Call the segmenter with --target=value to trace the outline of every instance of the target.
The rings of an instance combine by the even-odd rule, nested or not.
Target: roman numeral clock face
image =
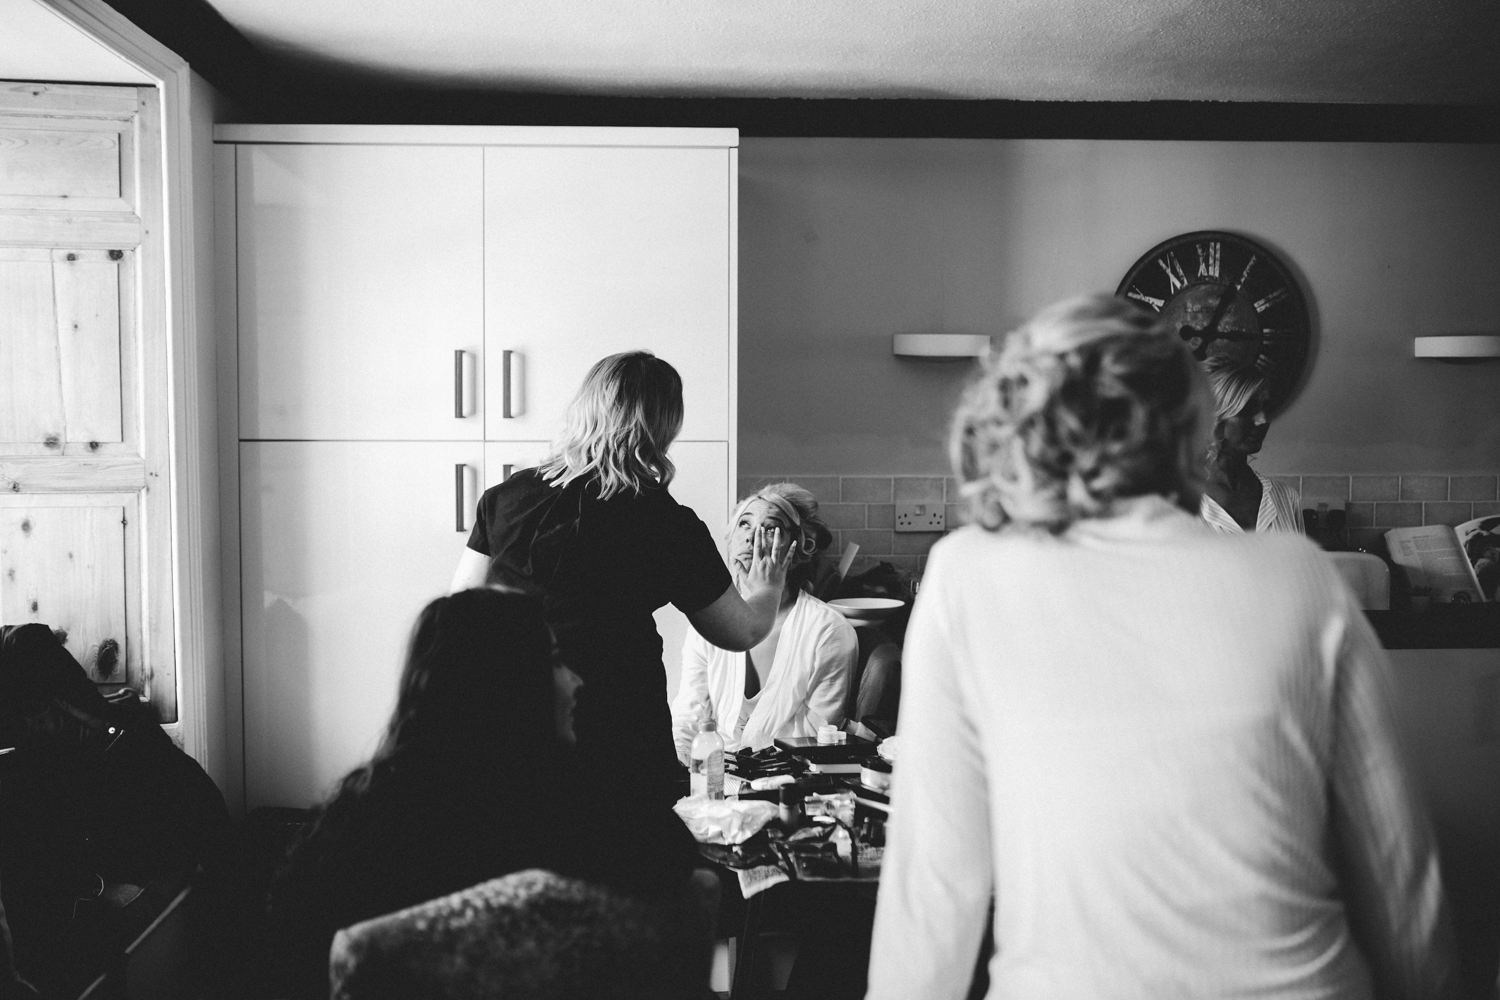
[[[1270,410],[1279,410],[1300,378],[1308,356],[1310,335],[1309,314],[1300,290],[1288,268],[1269,251],[1252,241],[1226,232],[1204,231],[1177,236],[1151,249],[1130,268],[1116,293],[1160,314],[1200,361],[1221,354],[1258,367],[1267,377]]]

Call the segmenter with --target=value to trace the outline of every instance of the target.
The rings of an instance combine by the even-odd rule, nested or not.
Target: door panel
[[[140,451],[135,444],[125,450],[122,399],[134,385],[129,363],[134,357],[134,340],[128,334],[133,328],[128,278],[134,274],[134,251],[71,249],[0,248],[0,351],[0,452],[13,455],[115,455]]]
[[[456,525],[455,466],[467,465],[482,482],[483,448],[474,443],[349,442],[243,442],[240,447],[242,615],[247,809],[262,805],[307,806],[321,798],[337,779],[373,753],[392,708],[409,631],[424,604],[445,592],[468,534]]]
[[[482,150],[477,148],[286,145],[242,145],[238,153],[238,244],[240,436],[247,439],[476,440],[482,438],[483,246]],[[468,351],[473,390],[467,416],[455,416],[455,351]]]
[[[139,597],[139,525],[135,494],[77,494],[0,494],[0,620],[8,624],[39,622],[66,634],[64,645],[97,683],[130,684],[145,693],[137,615],[132,614]]]
[[[729,151],[722,149],[559,147],[492,147],[485,150],[486,439],[493,440],[550,440],[589,367],[604,355],[647,348],[670,362],[683,377],[685,405],[684,439],[725,440],[729,434]],[[511,416],[505,416],[504,351],[511,351]]]

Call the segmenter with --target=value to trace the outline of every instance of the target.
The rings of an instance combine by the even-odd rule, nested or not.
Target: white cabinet
[[[730,270],[729,151],[724,149],[507,147],[485,150],[485,334],[488,362],[486,385],[486,438],[493,440],[550,439],[564,410],[591,364],[607,354],[646,347],[671,363],[684,378],[684,440],[727,440],[730,417],[726,405],[730,339]]]
[[[734,483],[736,155],[732,130],[218,126],[215,140],[235,148],[215,181],[233,190],[235,237],[221,242],[237,287],[237,327],[221,341],[238,347],[240,572],[227,582],[240,596],[246,805],[310,805],[375,747],[392,705],[408,631],[422,605],[445,591],[466,540],[477,492],[540,460],[587,368],[609,352],[650,349],[676,366],[685,381],[686,426],[671,454],[680,469],[672,490],[719,534]],[[659,615],[671,690],[687,621],[669,608]]]
[[[237,154],[238,331],[241,438],[252,439],[416,440],[481,440],[484,422],[477,406],[483,347],[483,150],[434,146],[242,145]],[[455,407],[455,383],[470,395],[466,415]]]
[[[446,589],[468,534],[455,530],[454,471],[459,466],[481,467],[483,447],[480,443],[384,442],[246,442],[240,445],[241,564],[246,796],[251,807],[268,804],[308,805],[374,750],[391,710],[409,631],[421,607]]]

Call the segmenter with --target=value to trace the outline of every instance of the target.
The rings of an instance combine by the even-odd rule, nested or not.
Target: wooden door
[[[148,697],[164,723],[177,720],[172,562],[173,528],[170,495],[170,376],[160,181],[159,103],[154,88],[0,83],[0,622],[43,622],[65,637],[66,647],[101,685],[128,684]]]
[[[411,440],[478,440],[482,438],[483,262],[482,150],[462,147],[261,144],[237,147],[240,438],[253,439]]]
[[[476,482],[483,480],[483,447],[478,443],[386,442],[244,442],[240,445],[241,547],[246,805],[310,806],[327,792],[338,778],[373,753],[392,708],[409,631],[425,603],[445,593],[468,535],[459,478],[470,468]]]
[[[683,440],[725,440],[728,436],[731,253],[730,150],[646,147],[489,147],[485,151],[486,440],[550,440],[589,367],[603,355],[645,348],[672,362],[684,379],[685,415]]]

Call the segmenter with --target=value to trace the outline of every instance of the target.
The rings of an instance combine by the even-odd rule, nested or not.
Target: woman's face
[[[576,703],[575,693],[584,683],[580,677],[564,664],[557,662],[553,668],[555,695],[555,720],[557,733],[560,739],[570,744],[577,743],[573,725],[573,716]]]
[[[1221,421],[1216,432],[1216,437],[1223,442],[1225,451],[1249,455],[1259,453],[1270,424],[1266,415],[1267,393],[1263,391],[1252,398],[1239,413]]]
[[[758,529],[764,529],[768,532],[776,528],[781,528],[781,539],[794,539],[798,537],[797,529],[780,509],[769,501],[757,498],[750,501],[731,527],[729,546],[729,555],[732,572],[738,582],[748,571],[753,553],[755,535]]]

